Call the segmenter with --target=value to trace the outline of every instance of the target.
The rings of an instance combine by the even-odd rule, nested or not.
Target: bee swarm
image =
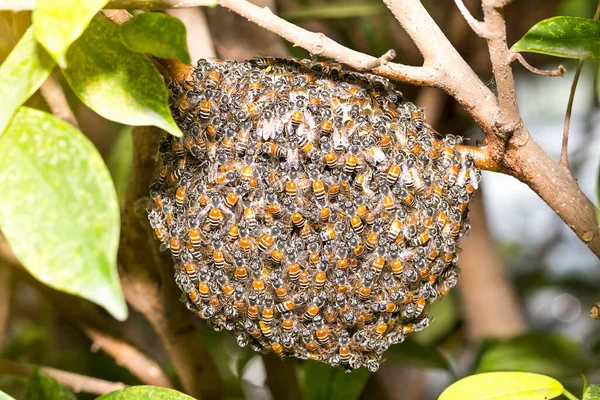
[[[239,345],[284,356],[315,360],[351,369],[365,367],[375,372],[387,347],[428,326],[427,305],[446,293],[456,284],[458,243],[469,229],[467,210],[470,197],[478,185],[480,174],[469,157],[459,154],[460,137],[440,135],[425,123],[423,111],[408,101],[385,78],[342,69],[338,64],[267,58],[242,62],[200,60],[188,80],[182,83],[169,82],[173,115],[185,135],[180,139],[165,134],[160,145],[161,164],[158,178],[150,188],[154,204],[148,218],[163,248],[169,248],[175,260],[175,280],[183,292],[186,306],[217,330],[227,330],[236,337]]]

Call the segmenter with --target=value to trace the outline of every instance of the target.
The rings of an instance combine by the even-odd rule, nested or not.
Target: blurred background
[[[509,176],[484,172],[483,185],[471,206],[472,231],[463,244],[459,262],[463,274],[454,292],[432,305],[433,324],[385,362],[377,373],[371,375],[360,398],[403,399],[435,399],[452,381],[476,371],[517,370],[546,373],[561,380],[572,392],[580,393],[582,372],[590,382],[600,383],[600,322],[588,317],[589,306],[600,299],[600,262],[565,224],[528,187]],[[21,269],[0,268],[0,358],[48,366],[126,384],[140,384],[136,377],[96,346],[80,324],[80,317],[88,312],[85,305],[78,309],[72,297],[42,286]],[[384,5],[376,0],[349,1],[319,0],[253,0],[257,4],[270,6],[281,16],[309,30],[318,31],[355,50],[377,56],[395,48],[398,62],[418,66],[422,61],[419,52]],[[218,8],[168,10],[186,24],[191,59],[216,57],[237,60],[265,56],[310,57],[304,52],[229,12]],[[562,79],[535,75],[514,63],[518,99],[525,122],[536,141],[557,161],[559,155],[563,121],[576,62],[526,53],[525,58],[535,67],[552,69],[563,63],[568,72]],[[597,192],[600,144],[598,64],[592,59],[584,65],[574,104],[570,138],[571,168],[586,195],[598,205]],[[228,398],[266,399],[288,398],[266,387],[265,362],[260,356],[238,347],[228,334],[217,334],[198,323],[224,382]],[[109,166],[119,193],[125,191],[132,157],[131,129],[103,119],[66,92],[83,131],[97,146]],[[491,89],[494,85],[486,42],[472,34],[452,0],[425,0],[425,6],[467,62]],[[405,97],[424,109],[429,123],[442,133],[462,134],[472,146],[484,136],[455,101],[439,90],[398,84]],[[520,0],[506,8],[509,47],[539,20],[558,15],[593,17],[597,2],[589,0]],[[156,334],[143,317],[130,309],[132,315],[120,327],[127,339],[152,356],[176,383],[175,372]],[[0,13],[0,60],[4,59],[29,24],[29,12]],[[22,392],[24,379],[0,375],[0,389],[18,398]],[[479,0],[464,1],[475,16],[480,17]],[[27,105],[48,110],[39,93]],[[298,363],[288,362],[287,366],[303,372]],[[79,393],[81,399],[95,397]]]

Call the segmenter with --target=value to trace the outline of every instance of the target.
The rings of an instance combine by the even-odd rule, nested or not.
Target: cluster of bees
[[[239,62],[201,60],[185,82],[169,82],[172,112],[184,135],[181,139],[166,134],[160,144],[160,168],[150,190],[154,202],[148,218],[162,247],[170,249],[174,259],[175,278],[187,307],[216,330],[228,330],[240,345],[286,357],[315,360],[352,369],[363,367],[375,372],[387,347],[428,326],[427,307],[433,300],[446,294],[456,284],[458,243],[469,229],[467,207],[481,177],[471,158],[460,153],[458,136],[442,136],[425,123],[424,113],[381,77],[342,69],[339,64],[268,58]]]

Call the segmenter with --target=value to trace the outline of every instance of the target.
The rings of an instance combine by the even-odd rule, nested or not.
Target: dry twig
[[[112,382],[69,372],[49,367],[39,367],[40,370],[56,380],[59,383],[70,388],[76,393],[83,392],[100,395],[124,388],[127,386],[119,382]],[[35,366],[24,363],[5,360],[0,360],[0,374],[5,374],[17,376],[28,377],[33,373]]]
[[[535,74],[546,76],[554,77],[558,76],[563,77],[566,72],[566,70],[561,64],[557,69],[553,70],[544,70],[534,67],[528,63],[520,53],[515,53],[509,52],[509,62],[511,63],[516,60],[520,62],[523,66],[531,72]]]

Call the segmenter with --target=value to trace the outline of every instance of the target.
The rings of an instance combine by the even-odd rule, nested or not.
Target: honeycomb
[[[175,280],[182,291],[184,304],[217,331],[228,330],[241,346],[250,346],[256,351],[340,365],[348,370],[363,367],[376,371],[386,349],[429,325],[428,305],[445,294],[457,283],[458,269],[456,264],[459,242],[469,229],[467,207],[481,176],[470,157],[460,153],[460,137],[441,135],[426,124],[423,110],[406,100],[386,78],[344,69],[339,64],[298,60],[264,58],[241,62],[200,60],[187,81],[169,83],[172,112],[184,135],[181,139],[166,134],[159,145],[160,166],[149,192],[154,201],[148,218],[163,249],[170,249],[174,260]]]

